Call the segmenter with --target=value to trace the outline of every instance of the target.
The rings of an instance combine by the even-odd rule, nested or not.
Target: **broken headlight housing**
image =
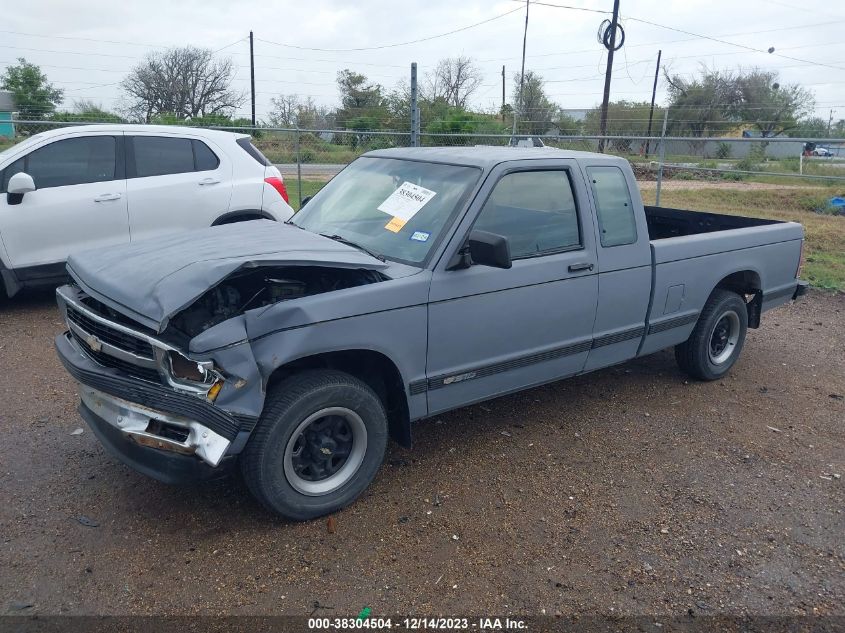
[[[211,385],[219,378],[218,374],[214,371],[212,361],[206,361],[199,362],[190,359],[178,352],[170,350],[167,355],[169,373],[174,379],[191,383],[206,384]]]

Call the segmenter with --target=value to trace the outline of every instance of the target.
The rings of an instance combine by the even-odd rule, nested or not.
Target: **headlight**
[[[216,382],[219,377],[213,369],[213,363],[210,361],[204,361],[200,362],[192,360],[179,353],[171,350],[168,355],[171,373],[174,378],[194,383],[209,384]]]

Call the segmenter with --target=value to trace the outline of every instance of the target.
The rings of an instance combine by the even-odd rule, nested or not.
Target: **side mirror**
[[[454,256],[447,267],[447,270],[453,270],[467,268],[473,265],[480,265],[508,269],[512,267],[509,245],[507,238],[501,235],[479,230],[472,230],[465,244]]]
[[[28,174],[24,172],[18,172],[11,177],[8,183],[7,190],[8,193],[17,194],[25,194],[36,190],[36,187],[33,178]]]
[[[23,198],[24,194],[37,190],[34,181],[30,175],[23,172],[19,172],[10,177],[7,188],[7,201],[9,205],[15,205],[20,204]]]
[[[472,264],[508,269],[512,266],[509,244],[507,238],[501,235],[479,230],[472,230],[467,243]]]
[[[304,207],[313,197],[313,195],[309,195],[302,199],[301,203],[300,208]]]

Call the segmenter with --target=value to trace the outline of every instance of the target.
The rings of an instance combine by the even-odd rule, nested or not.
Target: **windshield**
[[[452,216],[462,204],[481,174],[481,170],[477,168],[385,158],[362,157],[353,162],[319,192],[293,217],[292,222],[301,228],[315,233],[343,238],[377,254],[411,264],[419,264],[424,261]]]

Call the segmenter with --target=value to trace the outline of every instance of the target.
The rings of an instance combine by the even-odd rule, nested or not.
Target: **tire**
[[[704,307],[696,325],[687,341],[675,347],[675,357],[680,368],[695,379],[707,381],[717,380],[727,374],[738,358],[743,348],[748,326],[748,311],[747,304],[741,296],[731,291],[717,288],[711,295]]]
[[[387,417],[382,402],[369,386],[360,380],[342,372],[330,370],[310,370],[292,376],[277,384],[268,395],[262,415],[239,460],[244,481],[252,494],[267,509],[289,519],[304,521],[334,512],[353,502],[372,481],[383,460],[388,434]]]

